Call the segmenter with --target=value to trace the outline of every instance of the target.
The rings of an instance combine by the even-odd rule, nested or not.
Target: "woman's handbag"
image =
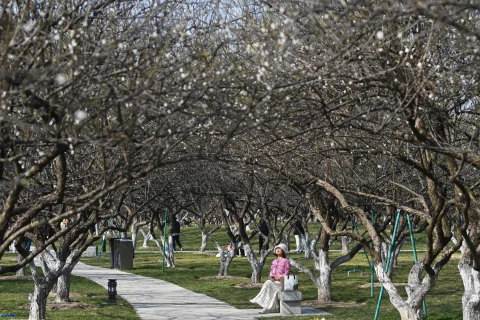
[[[281,285],[281,290],[284,291],[291,291],[298,290],[298,277],[291,272],[290,273],[290,274],[282,276],[280,279]]]

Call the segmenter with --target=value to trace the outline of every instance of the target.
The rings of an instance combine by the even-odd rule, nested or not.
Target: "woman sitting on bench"
[[[270,312],[279,312],[278,293],[281,289],[280,278],[285,275],[288,275],[290,271],[290,261],[286,256],[287,246],[284,244],[278,244],[274,249],[277,259],[273,260],[270,271],[270,279],[264,283],[258,295],[249,302],[259,304],[263,309],[259,312],[263,314]]]

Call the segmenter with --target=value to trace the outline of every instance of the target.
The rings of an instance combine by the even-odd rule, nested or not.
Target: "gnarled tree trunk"
[[[34,278],[35,285],[33,294],[29,297],[30,303],[30,309],[29,320],[42,320],[46,319],[46,307],[48,294],[49,294],[56,282],[57,278],[48,276],[48,277],[37,279]]]
[[[71,274],[77,262],[71,264],[64,268],[64,272],[59,276],[56,285],[56,297],[55,302],[70,302],[69,296],[70,290],[70,286]]]
[[[462,302],[463,320],[473,320],[480,319],[480,273],[472,268],[472,266],[467,263],[462,259],[458,266],[459,271],[464,285],[464,292],[462,298]]]
[[[247,257],[252,268],[252,272],[250,284],[256,283],[260,283],[262,282],[261,277],[262,271],[264,267],[266,259],[269,253],[273,251],[273,248],[268,250],[262,250],[261,253],[259,260],[255,255],[253,248],[250,243],[244,245],[244,247],[245,253]]]
[[[414,272],[409,274],[409,288],[407,288],[408,300],[406,301],[401,297],[391,279],[385,271],[385,266],[383,263],[375,264],[375,271],[378,278],[389,295],[391,303],[399,313],[402,320],[418,320],[422,319],[421,312],[421,305],[423,300],[423,296],[429,291],[425,283],[420,283],[416,280],[417,274]],[[415,282],[415,286],[411,284]]]
[[[318,300],[327,302],[331,300],[331,284],[332,270],[329,264],[328,254],[328,250],[319,249],[318,264],[320,272],[320,275],[317,280],[317,284]]]

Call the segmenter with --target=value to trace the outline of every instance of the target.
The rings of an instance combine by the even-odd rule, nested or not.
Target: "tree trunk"
[[[65,263],[57,259],[53,252],[46,251],[40,255],[40,257],[44,270],[47,270],[43,277],[40,275],[33,261],[30,263],[30,267],[34,282],[34,293],[30,295],[29,299],[30,301],[30,311],[29,320],[41,320],[45,319],[47,298],[52,289],[55,285],[59,276],[63,271]]]
[[[227,252],[225,252],[223,248],[219,242],[215,239],[211,240],[215,243],[219,253],[220,259],[220,268],[218,274],[220,276],[227,276],[228,274],[228,268],[235,255],[234,250],[227,250]]]
[[[159,251],[164,251],[162,250],[162,246],[160,243],[154,236],[151,232],[148,232],[148,234],[141,228],[140,227],[140,231],[144,237],[144,240],[142,246],[143,248],[147,248],[148,246],[148,241],[150,240],[154,242],[157,246],[159,249]]]
[[[148,246],[148,240],[150,240],[151,234],[149,233],[147,234],[143,228],[140,228],[139,230],[142,234],[144,239],[143,241],[142,248],[147,248]]]
[[[331,281],[332,271],[329,262],[328,251],[321,249],[319,251],[318,263],[320,272],[320,276],[318,277],[317,284],[318,300],[324,302],[331,301]]]
[[[95,226],[95,235],[99,235],[100,227],[99,228],[99,223],[96,223]]]
[[[398,258],[400,254],[402,248],[406,240],[406,237],[403,237],[400,242],[396,245],[393,251],[391,259],[392,259],[391,263],[392,267],[398,267]]]
[[[304,249],[304,255],[305,259],[310,259],[312,255],[311,253],[312,249],[312,240],[309,232],[305,232],[304,236],[301,236],[300,239],[301,243],[302,241],[302,246]]]
[[[221,250],[220,255],[220,269],[218,275],[221,276],[227,276],[228,274],[228,268],[232,261],[235,255],[234,252],[234,250],[228,251],[230,252],[225,253],[224,250]]]
[[[252,284],[256,283],[260,283],[262,282],[261,278],[261,274],[263,267],[263,265],[261,268],[259,262],[257,261],[252,268],[251,283]]]
[[[23,267],[16,272],[16,276],[26,276],[26,269],[27,268]],[[19,253],[18,254],[18,258],[17,256],[18,262],[19,263],[23,260],[23,256]]]
[[[402,320],[418,320],[422,319],[421,314],[421,308],[414,308],[401,297],[391,279],[388,275],[384,270],[385,266],[382,262],[379,264],[375,265],[375,271],[378,278],[389,295],[390,301],[399,313]]]
[[[176,266],[174,260],[173,240],[172,236],[170,234],[168,237],[168,242],[164,249],[165,256],[164,258],[167,264],[167,267],[171,268],[175,268]]]
[[[141,227],[137,227],[133,225],[132,224],[131,237],[133,246],[133,250],[135,253],[136,247],[137,234],[140,228]]]
[[[49,293],[55,284],[56,278],[51,278],[47,277],[39,281],[35,281],[35,285],[34,292],[30,297],[30,309],[29,320],[42,320],[46,319],[46,310],[47,298]]]
[[[346,236],[342,236],[341,239],[342,245],[342,249],[341,253],[343,254],[347,254],[349,250],[349,245],[351,241],[351,238]]]
[[[459,271],[464,285],[464,293],[462,297],[463,320],[473,320],[480,319],[480,273],[476,271],[467,263],[461,261],[458,266]]]
[[[246,254],[249,261],[251,265],[252,269],[251,284],[256,283],[261,283],[262,281],[261,277],[267,254],[274,250],[272,249],[267,250],[269,251],[262,251],[260,258],[261,259],[257,259],[254,253],[254,251],[250,243],[244,245],[245,254]]]
[[[201,236],[202,237],[201,246],[199,251],[201,252],[205,252],[205,251],[207,244],[209,236],[210,235],[206,234],[203,230]]]
[[[58,278],[56,285],[57,288],[56,293],[56,297],[55,302],[70,302],[69,296],[70,290],[71,273],[76,263],[70,267],[66,268],[64,272]]]

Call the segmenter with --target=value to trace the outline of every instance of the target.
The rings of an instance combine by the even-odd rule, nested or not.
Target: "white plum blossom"
[[[59,73],[61,74],[57,74],[56,78],[55,79],[56,81],[59,85],[63,85],[66,81],[67,83],[68,78],[65,74]]]
[[[28,32],[32,31],[35,25],[35,22],[33,20],[29,20],[23,27],[23,29],[27,32]]]
[[[384,35],[383,31],[378,31],[376,34],[376,36],[378,40],[382,40],[384,39]]]
[[[73,115],[75,125],[81,122],[86,119],[88,115],[87,114],[85,111],[81,110],[76,110]]]

